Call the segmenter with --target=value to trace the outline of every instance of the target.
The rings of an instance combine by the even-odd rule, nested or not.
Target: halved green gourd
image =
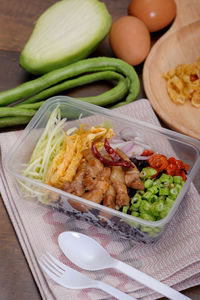
[[[112,21],[111,17],[104,3],[97,0],[63,0],[57,2],[45,11],[39,18],[36,23],[32,33],[23,50],[20,57],[20,65],[29,72],[35,74],[42,74],[67,65],[84,58],[88,56],[106,36],[110,29]]]

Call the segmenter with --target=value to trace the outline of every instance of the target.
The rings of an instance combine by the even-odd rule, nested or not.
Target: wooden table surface
[[[31,32],[35,21],[44,10],[56,1],[54,0],[28,0],[0,0],[0,91],[6,90],[32,78],[32,76],[20,68],[18,64],[20,51],[21,51]],[[8,215],[1,198],[0,199],[0,300],[39,300],[41,297],[27,263]],[[104,0],[110,13],[114,21],[119,17],[127,14],[127,9],[129,0]],[[102,84],[95,84],[93,86],[72,91],[67,95],[76,96],[94,95],[108,88]],[[107,38],[98,48],[94,55],[109,56],[113,55]],[[200,299],[200,286],[185,290],[183,293],[195,300]],[[141,77],[142,71],[142,64],[135,69]],[[137,98],[146,97],[142,88]],[[152,40],[156,40],[163,32],[153,35]],[[20,128],[14,128],[6,129],[0,131],[15,130]]]

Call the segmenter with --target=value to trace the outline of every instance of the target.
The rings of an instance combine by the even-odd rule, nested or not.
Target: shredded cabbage
[[[65,118],[61,120],[61,114],[58,106],[51,114],[43,133],[39,139],[33,152],[30,160],[25,169],[23,170],[23,174],[28,177],[44,182],[46,174],[51,163],[54,158],[60,150],[62,146],[65,137],[65,133],[63,129],[66,120]]]

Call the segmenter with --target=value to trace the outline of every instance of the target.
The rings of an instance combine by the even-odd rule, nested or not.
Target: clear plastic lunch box
[[[5,169],[15,178],[18,191],[24,198],[28,198],[38,202],[42,205],[49,205],[73,218],[80,219],[116,232],[123,237],[134,240],[148,243],[157,240],[166,228],[177,210],[192,181],[200,166],[200,142],[184,135],[134,119],[118,113],[114,111],[90,104],[65,96],[55,96],[46,101],[29,123],[16,143],[8,154],[4,162]],[[116,134],[126,127],[131,128],[136,136],[143,140],[147,144],[155,151],[163,154],[168,157],[173,156],[190,165],[186,181],[182,189],[166,217],[158,221],[149,221],[130,215],[118,211],[79,197],[24,176],[22,173],[24,166],[29,160],[35,146],[45,127],[51,113],[59,104],[62,117],[68,118],[65,124],[65,130],[75,126],[79,127],[82,123],[95,126],[108,121]],[[28,196],[24,191],[24,185],[36,191],[34,196]]]

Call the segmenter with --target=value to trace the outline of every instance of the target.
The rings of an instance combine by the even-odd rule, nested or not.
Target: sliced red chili
[[[167,168],[168,164],[167,158],[163,155],[159,154],[153,154],[148,160],[148,162],[153,169],[154,167],[157,171],[161,171]]]
[[[176,160],[176,164],[179,170],[180,169],[185,169],[185,167],[182,161],[180,160]]]
[[[189,165],[184,163],[184,168],[186,172],[189,170],[190,166]]]
[[[169,175],[174,176],[176,175],[176,166],[173,164],[169,164],[166,169],[166,173]]]
[[[145,149],[141,155],[142,156],[149,156],[155,153],[154,152],[154,151],[147,149],[146,150]]]
[[[93,155],[103,163],[103,164],[111,166],[121,166],[126,167],[128,168],[132,166],[132,162],[123,160],[117,161],[110,160],[102,156],[94,144],[95,143],[91,143],[91,147]]]
[[[176,164],[176,159],[173,157],[171,157],[168,159],[168,163],[172,164]]]
[[[185,164],[180,160],[177,160],[173,157],[172,157],[168,159],[168,163],[169,163],[168,167],[166,169],[167,174],[171,175],[172,176],[181,176],[185,182],[186,180],[186,172],[188,171],[189,167],[189,165]]]
[[[186,181],[186,175],[184,171],[185,170],[176,170],[175,176],[181,176],[184,181]]]

